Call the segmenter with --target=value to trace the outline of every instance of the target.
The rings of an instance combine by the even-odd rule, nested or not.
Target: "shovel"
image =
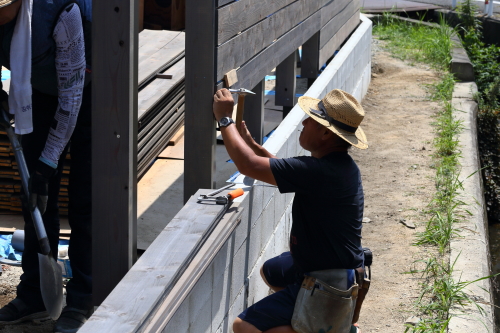
[[[52,254],[40,211],[37,206],[31,213],[32,218],[39,243],[41,251],[38,255],[39,259],[40,281],[40,285],[43,302],[51,318],[55,320],[60,316],[62,310],[63,296],[62,273],[61,267],[56,262]],[[29,174],[20,143],[19,142],[13,128],[10,124],[8,117],[4,109],[0,107],[0,128],[5,128],[14,151],[25,195],[29,195],[28,185],[29,181]]]

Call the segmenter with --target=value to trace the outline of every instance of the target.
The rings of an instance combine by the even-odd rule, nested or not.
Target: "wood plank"
[[[185,96],[186,100],[185,109],[185,145],[190,148],[185,151],[185,165],[184,200],[186,201],[200,188],[214,188],[215,152],[216,137],[215,132],[215,122],[212,111],[213,97],[215,92],[214,85],[216,81],[215,68],[217,61],[215,50],[215,45],[217,30],[216,21],[216,1],[186,0],[186,24],[189,28],[189,32],[186,36],[186,77],[185,81],[186,89]]]
[[[320,57],[319,62],[320,66],[325,63],[329,58],[333,56],[334,53],[348,37],[356,28],[360,23],[360,12],[358,11],[347,21],[329,41],[320,51]]]
[[[318,76],[318,68],[320,67],[319,60],[319,36],[320,34],[318,30],[308,41],[302,45],[301,73],[301,78],[316,79]]]
[[[237,215],[229,219],[225,217],[219,224],[196,256],[187,268],[177,284],[172,289],[167,297],[158,304],[155,312],[150,314],[143,327],[143,332],[165,332],[165,327],[175,314],[177,310],[195,287],[197,283],[207,268],[209,268],[217,254],[227,242],[229,238],[240,223],[243,209],[238,207]]]
[[[320,29],[320,21],[321,11],[317,11],[307,19],[274,42],[274,43],[244,65],[238,69],[239,82],[235,84],[234,88],[249,87],[255,86],[263,77],[284,60],[293,52]],[[217,86],[222,88],[222,83]]]
[[[159,154],[158,158],[165,159],[172,159],[183,160],[184,158],[184,137],[182,137],[179,142],[175,145],[169,145]]]
[[[329,21],[340,12],[342,11],[342,9],[346,7],[352,0],[332,0],[326,5],[322,8],[321,13],[321,27],[325,26],[327,23]]]
[[[93,243],[92,256],[100,259],[92,261],[93,281],[93,304],[99,305],[128,271],[136,259],[136,252],[137,152],[137,136],[138,44],[138,1],[130,0],[111,0],[107,1],[94,1],[93,8],[92,39],[93,43],[92,130],[92,183],[98,185],[92,188]]]
[[[276,12],[286,6],[297,0],[275,0],[271,1],[253,0],[240,0],[223,7],[217,10],[218,22],[218,35],[217,40],[219,45],[223,43],[240,32],[248,28],[254,24]]]
[[[273,15],[266,18],[252,27],[231,39],[217,48],[218,59],[217,66],[217,79],[220,80],[226,72],[234,68],[238,68],[271,44],[277,39],[302,22],[318,10],[322,11],[326,8],[332,7],[333,2],[322,8],[327,2],[327,0],[310,1],[308,0],[299,0],[280,10]],[[340,2],[346,0],[338,0]]]
[[[296,95],[296,54],[295,49],[285,60],[276,67],[276,84],[275,88],[276,92],[275,100],[275,104],[280,106],[289,107],[294,107],[296,100],[295,93]]]
[[[236,69],[232,69],[224,75],[224,80],[227,87],[230,87],[238,81]]]
[[[138,97],[138,119],[140,119],[156,104],[169,94],[172,89],[184,79],[185,75],[185,59],[182,59],[167,70],[165,73],[173,75],[173,79],[169,80],[159,79],[155,79],[139,92]]]
[[[143,54],[139,61],[139,70],[138,78],[139,86],[164,68],[166,64],[170,62],[170,60],[175,58],[184,52],[185,42],[185,33],[181,32],[168,32],[169,34],[175,34],[174,38],[164,44],[155,42],[147,45],[140,49]],[[161,30],[162,33],[167,33],[167,31]]]
[[[360,4],[360,0],[351,0],[345,8],[344,8],[328,21],[322,28],[320,32],[320,49],[324,47],[325,45],[352,16],[355,13],[359,11]]]
[[[258,144],[263,145],[263,137],[265,136],[264,129],[264,109],[265,87],[265,80],[263,80],[252,89],[255,95],[250,95],[245,98],[245,115],[244,119],[247,126],[254,139]]]
[[[214,223],[220,217],[224,216],[224,206],[212,204],[196,204],[196,199],[200,194],[210,192],[210,190],[200,190],[185,205],[163,230],[111,294],[79,331],[80,333],[109,332],[119,332],[124,333],[142,331],[140,328],[159,303],[168,295],[205,243],[218,223]],[[233,209],[227,216],[233,218],[236,214]],[[135,300],[130,302],[123,302],[124,298]],[[122,314],[128,314],[124,318]]]
[[[169,141],[169,145],[176,145],[180,143],[182,139],[182,143],[183,142],[184,134],[184,126],[182,126]]]

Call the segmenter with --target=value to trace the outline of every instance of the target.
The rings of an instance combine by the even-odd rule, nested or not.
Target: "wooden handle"
[[[232,191],[227,194],[229,200],[233,200],[238,197],[244,194],[244,193],[243,189],[239,188],[237,189]]]
[[[244,109],[244,105],[245,95],[241,94],[242,95],[238,95],[238,100],[236,118],[236,122],[237,130],[239,131],[241,127],[241,124],[243,119]]]

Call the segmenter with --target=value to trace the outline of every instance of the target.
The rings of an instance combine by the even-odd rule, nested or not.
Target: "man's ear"
[[[335,135],[334,133],[327,128],[323,126],[323,131],[322,140],[329,140],[331,139],[333,135]]]

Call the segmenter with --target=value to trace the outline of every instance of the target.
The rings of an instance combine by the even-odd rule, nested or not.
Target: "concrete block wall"
[[[235,317],[247,307],[268,295],[269,289],[263,282],[260,276],[260,268],[266,260],[288,250],[289,233],[292,222],[292,206],[293,194],[280,194],[276,187],[254,180],[253,184],[245,189],[245,195],[236,199],[234,203],[244,208],[241,222],[217,254],[208,268],[161,332],[178,333],[188,332],[195,333],[211,332],[216,333],[232,332],[232,323]],[[330,90],[339,88],[351,93],[360,100],[366,94],[371,76],[371,50],[372,22],[362,15],[362,22],[305,95],[321,99]],[[280,158],[307,154],[297,141],[305,115],[299,106],[295,106],[263,146]]]

